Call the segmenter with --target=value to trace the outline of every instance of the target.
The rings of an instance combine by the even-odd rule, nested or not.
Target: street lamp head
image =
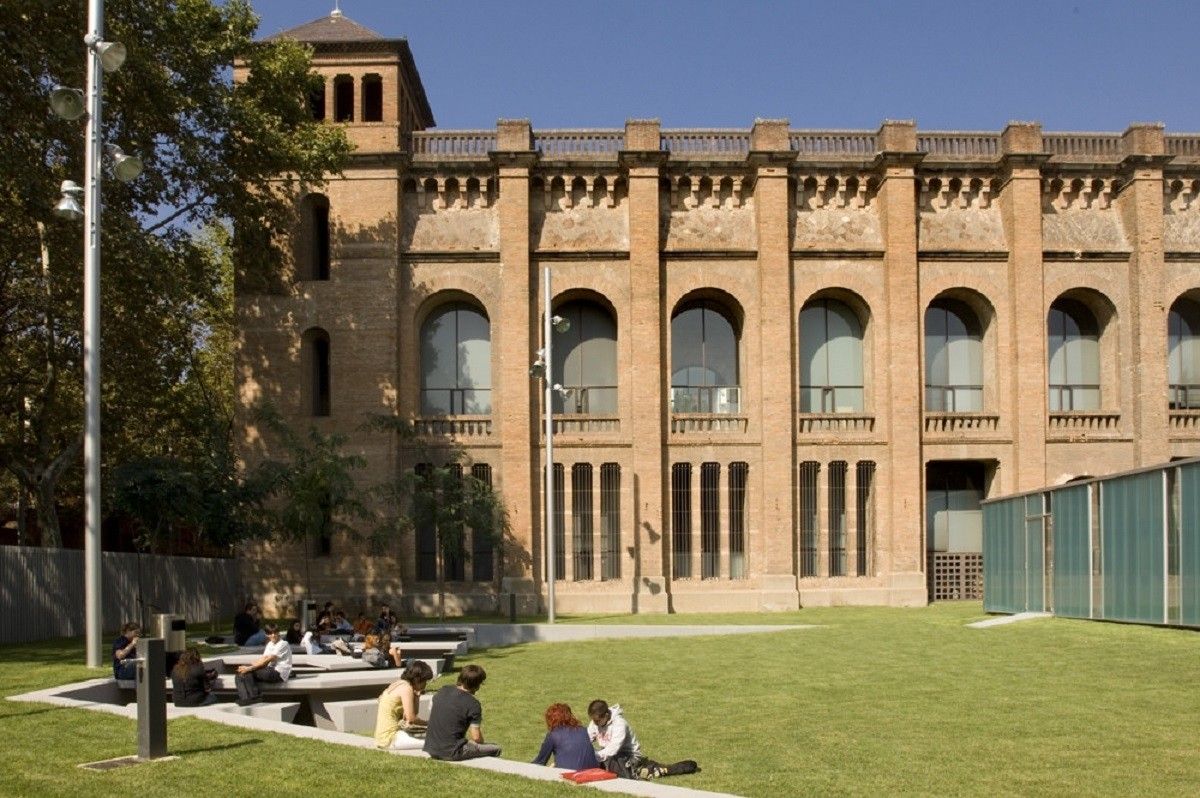
[[[541,379],[545,377],[545,364],[543,360],[539,359],[532,364],[529,369],[530,376],[537,379]]]
[[[72,121],[79,119],[85,112],[84,99],[82,91],[69,87],[57,86],[50,93],[49,103],[52,110],[56,115],[65,120]]]
[[[569,331],[571,325],[570,320],[562,316],[554,315],[551,320],[554,331],[561,334]]]
[[[99,56],[102,69],[107,73],[116,72],[123,64],[127,55],[126,47],[122,43],[116,42],[99,41],[92,45]]]
[[[84,214],[79,202],[79,197],[83,194],[83,190],[74,181],[64,180],[60,186],[61,198],[52,211],[55,215],[65,220],[76,221],[82,218]]]
[[[122,182],[130,182],[138,177],[143,170],[143,163],[139,158],[125,154],[119,146],[109,143],[106,147],[107,154],[113,159],[113,174]]]
[[[574,389],[556,383],[553,386],[553,390],[558,393],[561,398],[565,399],[573,393]]]

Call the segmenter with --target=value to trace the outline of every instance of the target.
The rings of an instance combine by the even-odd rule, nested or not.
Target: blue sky
[[[876,128],[884,118],[915,119],[922,129],[997,130],[1012,119],[1041,121],[1046,130],[1120,131],[1134,121],[1162,121],[1170,132],[1200,132],[1200,73],[1193,39],[1200,28],[1200,2],[1193,0],[1084,1],[1018,0],[916,2],[849,0],[818,2],[679,0],[490,0],[341,0],[344,14],[390,38],[407,38],[440,129],[487,128],[499,118],[530,118],[535,128],[622,126],[627,118],[659,118],[665,127],[749,127],[755,117],[788,118],[794,128]],[[253,0],[264,36],[330,13],[334,0]]]

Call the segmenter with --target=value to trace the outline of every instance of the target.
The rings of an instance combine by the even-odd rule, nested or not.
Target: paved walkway
[[[975,628],[986,628],[994,626],[1004,625],[1032,619],[1047,618],[1053,617],[1052,613],[1040,612],[1023,612],[1010,615],[999,616],[967,624],[968,627]]]

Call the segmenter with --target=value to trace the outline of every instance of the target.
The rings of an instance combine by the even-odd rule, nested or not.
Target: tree
[[[350,148],[341,127],[312,121],[305,98],[319,78],[309,70],[309,50],[291,41],[254,42],[257,20],[247,0],[110,0],[106,5],[106,38],[126,43],[130,54],[122,69],[105,77],[104,138],[143,158],[146,170],[133,184],[104,180],[102,304],[102,412],[104,469],[127,459],[196,453],[209,443],[213,417],[195,411],[219,406],[221,401],[194,401],[193,393],[232,394],[232,373],[197,388],[204,365],[196,356],[206,345],[212,308],[233,282],[219,248],[195,234],[220,224],[254,247],[243,254],[253,280],[276,282],[286,260],[277,243],[292,223],[296,193],[338,171]],[[83,127],[53,117],[46,101],[53,85],[84,85],[84,5],[12,0],[0,4],[0,115],[5,119],[5,151],[0,163],[0,465],[32,495],[44,544],[60,544],[55,497],[65,483],[77,487],[82,414],[81,367],[82,230],[51,215],[62,179],[82,180]],[[231,67],[240,58],[249,69],[245,80],[234,84]]]
[[[469,559],[470,553],[465,547],[466,530],[470,529],[476,540],[484,540],[492,546],[497,556],[492,576],[498,597],[507,539],[511,537],[510,517],[502,495],[489,483],[475,476],[471,471],[466,453],[458,446],[441,446],[437,450],[419,449],[418,468],[401,473],[377,486],[375,490],[382,508],[381,520],[373,534],[376,542],[424,530],[431,532],[436,543],[435,558],[440,621],[445,621],[445,583],[447,558]],[[369,428],[395,433],[403,440],[415,440],[412,423],[394,416],[372,416],[368,422]]]
[[[258,466],[264,483],[271,485],[271,516],[275,535],[282,540],[301,544],[304,554],[306,596],[311,597],[310,555],[314,544],[326,551],[335,534],[342,533],[353,537],[359,534],[356,522],[365,522],[369,515],[355,483],[354,472],[365,467],[366,461],[360,456],[342,452],[348,437],[338,433],[325,434],[312,425],[303,436],[291,429],[271,405],[261,404],[255,410],[256,419],[275,436],[287,455],[287,461],[265,461]]]

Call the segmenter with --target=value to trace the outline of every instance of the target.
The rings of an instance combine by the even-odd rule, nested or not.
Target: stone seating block
[[[220,705],[216,707],[221,711],[244,716],[285,723],[293,723],[300,708],[300,702],[277,702],[273,703],[257,703],[246,706],[232,705]]]

